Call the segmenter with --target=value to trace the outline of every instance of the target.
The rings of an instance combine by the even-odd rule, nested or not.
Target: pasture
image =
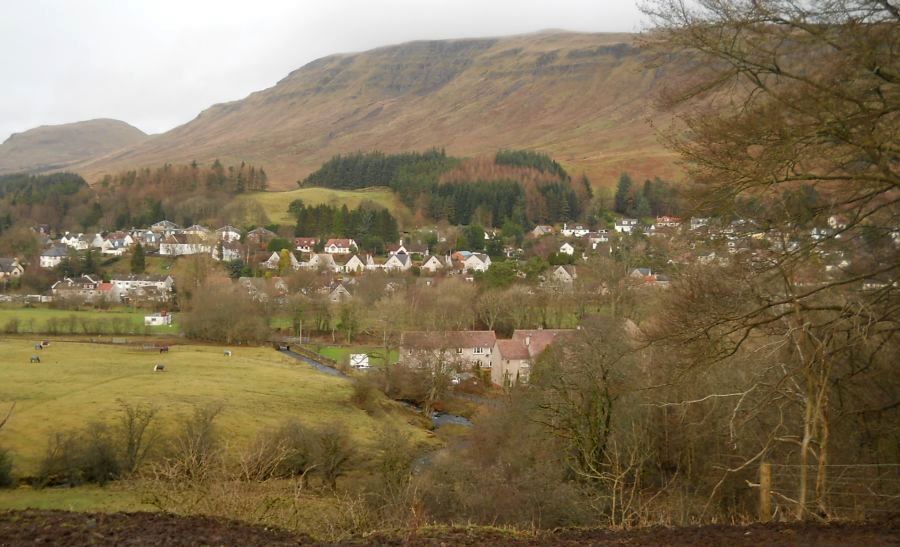
[[[256,192],[236,199],[250,200],[259,204],[272,222],[282,224],[293,225],[295,220],[288,212],[288,207],[291,202],[297,199],[302,199],[307,205],[316,205],[323,204],[340,206],[346,204],[349,209],[355,208],[365,201],[370,201],[389,209],[398,219],[401,223],[406,224],[411,220],[412,214],[390,189],[385,187],[373,187],[357,190],[340,190],[324,188],[299,188],[294,190],[278,192]]]
[[[11,402],[16,401],[15,413],[0,433],[0,445],[12,451],[16,475],[27,476],[35,472],[51,434],[79,429],[92,421],[102,421],[112,424],[118,417],[119,401],[152,404],[160,410],[157,421],[163,433],[170,432],[199,405],[222,405],[223,411],[217,422],[222,438],[229,450],[240,449],[261,430],[278,424],[288,418],[294,418],[311,427],[335,422],[345,425],[361,444],[373,441],[382,422],[389,421],[412,433],[418,441],[427,435],[407,424],[407,417],[392,404],[385,401],[381,406],[390,410],[374,418],[350,403],[351,383],[345,378],[329,376],[269,348],[231,347],[233,357],[225,357],[223,346],[177,345],[166,355],[133,347],[54,341],[43,351],[35,351],[33,339],[17,337],[0,340],[0,379],[0,408],[4,413]],[[29,364],[29,357],[40,354],[41,364]],[[153,372],[156,363],[165,364],[165,372]]]
[[[106,310],[75,310],[55,309],[43,306],[33,307],[0,307],[0,331],[7,334],[26,333],[32,334],[71,335],[100,333],[120,335],[127,334],[176,334],[181,331],[177,323],[179,314],[175,314],[173,326],[144,327],[144,316],[152,312],[148,310],[139,310],[131,308],[117,307]]]

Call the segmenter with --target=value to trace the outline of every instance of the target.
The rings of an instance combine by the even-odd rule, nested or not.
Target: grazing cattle
[[[165,366],[162,364],[156,364],[153,370],[156,372],[164,372],[165,370]]]
[[[47,340],[43,340],[41,343],[41,345],[46,346],[44,347],[49,346],[50,342]]]
[[[41,350],[43,349],[43,345],[41,344],[36,344],[34,347],[35,350]]]
[[[41,361],[39,356],[35,355],[32,355],[30,359],[30,363],[40,363]]]
[[[158,349],[160,354],[169,352],[169,348],[168,346],[164,346]]]
[[[228,357],[232,356],[232,352],[229,350],[225,350],[224,352],[224,356]]]

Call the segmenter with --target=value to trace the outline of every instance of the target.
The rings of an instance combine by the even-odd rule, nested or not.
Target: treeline
[[[367,152],[359,152],[347,155],[338,155],[327,161],[315,172],[302,181],[297,182],[301,186],[314,186],[341,189],[356,189],[374,186],[386,186],[398,191],[410,181],[414,181],[418,184],[436,183],[438,175],[459,161],[447,156],[444,150],[433,149],[422,153],[416,152],[389,155],[379,151]]]
[[[561,165],[546,154],[531,151],[521,150],[499,150],[495,156],[495,163],[499,165],[507,165],[532,168],[544,173],[550,173],[555,175],[561,180],[566,181],[570,180],[570,176]]]
[[[642,217],[668,215],[679,215],[681,210],[679,193],[674,185],[657,177],[653,180],[647,180],[640,186],[636,184],[627,173],[622,173],[618,182],[614,200],[614,208],[617,213],[632,217]]]
[[[364,249],[375,251],[382,250],[385,244],[399,239],[398,221],[387,209],[365,204],[351,210],[345,205],[338,207],[330,205],[307,205],[301,200],[294,200],[289,207],[289,211],[296,219],[295,236],[323,238],[330,237],[352,238]]]
[[[225,166],[217,160],[206,167],[196,164],[175,166],[170,164],[154,169],[132,170],[104,177],[96,187],[90,187],[81,176],[71,173],[60,173],[48,175],[9,175],[0,177],[0,234],[18,225],[24,229],[43,224],[52,232],[69,231],[113,230],[144,226],[166,219],[185,225],[201,222],[219,222],[224,220],[233,197],[244,192],[264,190],[267,186],[267,176],[263,168],[244,163],[236,166]]]
[[[582,214],[582,205],[591,194],[589,180],[582,180],[583,188],[574,187],[567,172],[549,156],[535,152],[506,150],[498,152],[490,166],[479,160],[465,161],[450,157],[442,150],[434,149],[423,153],[385,154],[381,152],[357,153],[333,158],[299,184],[303,186],[320,186],[332,188],[351,189],[373,186],[386,186],[392,189],[407,206],[434,220],[446,220],[455,224],[468,224],[473,221],[498,227],[508,220],[527,227],[539,223],[573,221]]]

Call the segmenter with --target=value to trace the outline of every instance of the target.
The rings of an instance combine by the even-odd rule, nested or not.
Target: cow
[[[159,352],[160,354],[169,352],[169,347],[167,346],[163,346],[159,348]]]
[[[34,349],[37,350],[42,350],[44,346],[41,344],[35,344]]]
[[[229,350],[225,350],[224,352],[224,356],[226,357],[230,357],[232,356],[232,352]]]
[[[40,363],[41,361],[39,356],[35,355],[34,355],[30,357],[30,363]]]
[[[47,340],[43,340],[41,343],[44,347],[49,346],[50,342]]]
[[[165,365],[161,364],[156,364],[154,367],[154,372],[164,372],[165,370]]]

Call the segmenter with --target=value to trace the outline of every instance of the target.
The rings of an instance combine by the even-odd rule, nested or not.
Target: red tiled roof
[[[522,340],[509,340],[502,339],[497,341],[497,345],[501,359],[512,359],[521,360],[528,359],[530,356],[528,350]]]
[[[535,357],[539,354],[559,336],[573,333],[576,331],[569,329],[539,329],[535,330],[515,330],[511,339],[517,341],[527,347],[528,352],[531,357]]]

